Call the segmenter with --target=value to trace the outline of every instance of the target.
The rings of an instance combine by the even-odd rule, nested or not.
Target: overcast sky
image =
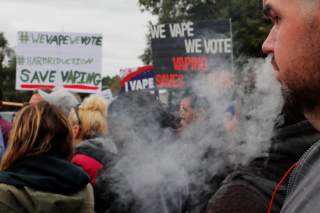
[[[60,32],[99,33],[103,33],[103,76],[113,76],[119,73],[119,69],[122,68],[141,66],[143,62],[137,57],[142,54],[146,46],[145,35],[147,31],[147,24],[149,20],[155,20],[156,18],[151,16],[148,12],[142,13],[139,9],[138,4],[136,0],[0,0],[0,32],[4,32],[6,38],[8,39],[10,47],[17,46],[17,31],[37,31]]]

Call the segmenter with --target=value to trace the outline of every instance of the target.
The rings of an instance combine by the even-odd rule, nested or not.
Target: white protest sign
[[[16,51],[17,58],[16,81],[16,90],[32,90],[42,88],[55,89],[67,89],[75,92],[94,93],[101,91],[102,50],[102,35],[98,34],[45,32],[18,32],[18,45]]]
[[[104,90],[98,93],[97,95],[104,97],[107,101],[109,105],[113,100],[114,99],[113,97],[111,89],[107,89],[105,90]]]

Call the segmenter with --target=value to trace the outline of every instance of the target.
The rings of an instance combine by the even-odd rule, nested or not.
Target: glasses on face
[[[79,115],[79,108],[80,104],[78,104],[74,109],[76,115],[79,125],[80,127],[82,123]]]

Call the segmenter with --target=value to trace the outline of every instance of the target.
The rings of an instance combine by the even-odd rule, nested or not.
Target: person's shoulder
[[[10,193],[14,194],[21,193],[25,190],[23,188],[19,188],[15,186],[9,184],[1,183],[0,184],[0,193]]]
[[[0,212],[13,213],[20,213],[24,212],[23,208],[22,207],[18,201],[20,197],[25,197],[24,194],[23,190],[11,185],[1,183],[0,186]]]
[[[303,158],[304,162],[301,166],[297,167],[297,169],[290,180],[289,184],[290,190],[288,191],[288,195],[282,210],[283,213],[291,212],[295,213],[302,212],[306,213],[317,212],[319,208],[320,204],[319,205],[320,196],[319,192],[320,188],[320,181],[319,177],[320,167],[320,159],[319,154],[320,144],[313,148],[310,155],[304,155],[307,159]],[[313,159],[309,161],[308,159]]]
[[[313,144],[302,156],[299,160],[297,165],[295,169],[293,171],[290,177],[288,188],[288,194],[289,194],[296,189],[297,185],[304,179],[306,175],[313,175],[313,170],[315,170],[320,171],[320,164],[319,166],[320,158],[320,140],[319,140]]]
[[[317,212],[319,206],[320,194],[318,193],[320,189],[320,181],[319,177],[320,167],[320,141],[318,141],[309,149],[308,149],[300,159],[298,164],[291,176],[288,185],[288,195],[283,208],[281,212]],[[307,197],[308,204],[305,203]]]
[[[239,181],[232,181],[227,184],[222,186],[211,198],[208,204],[207,208],[207,212],[209,213],[213,212],[217,213],[221,212],[262,212],[267,209],[268,198],[263,197],[261,193],[243,182]]]
[[[27,187],[23,187],[26,192],[28,196],[29,200],[34,202],[30,212],[35,212],[36,208],[40,212],[46,212],[47,208],[52,210],[49,212],[65,212],[62,210],[71,209],[75,212],[82,213],[93,213],[94,205],[93,189],[90,183],[85,186],[85,187],[78,191],[74,193],[70,194],[59,194],[45,191],[41,191]]]
[[[207,212],[260,212],[267,211],[268,203],[271,197],[272,192],[278,183],[274,181],[257,174],[255,172],[248,169],[240,169],[233,172],[227,176],[220,187],[217,191],[211,198],[208,204],[208,208]],[[283,196],[281,191],[281,195],[276,196],[279,203],[283,203]],[[279,210],[280,206],[277,205],[273,208]]]

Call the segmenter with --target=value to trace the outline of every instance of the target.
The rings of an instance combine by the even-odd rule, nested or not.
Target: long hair
[[[69,160],[73,154],[73,137],[71,127],[68,120],[60,109],[44,101],[43,101],[33,105],[27,106],[18,112],[14,120],[13,125],[9,138],[8,146],[0,165],[0,170],[2,171],[7,169],[15,162],[25,157],[41,155],[43,154],[56,155]]]
[[[80,140],[87,139],[93,137],[97,135],[101,135],[105,136],[108,132],[107,117],[107,109],[108,105],[106,100],[102,97],[94,95],[90,95],[89,97],[85,98],[83,102],[76,108],[70,112],[69,119],[72,125],[78,124],[80,127]]]

